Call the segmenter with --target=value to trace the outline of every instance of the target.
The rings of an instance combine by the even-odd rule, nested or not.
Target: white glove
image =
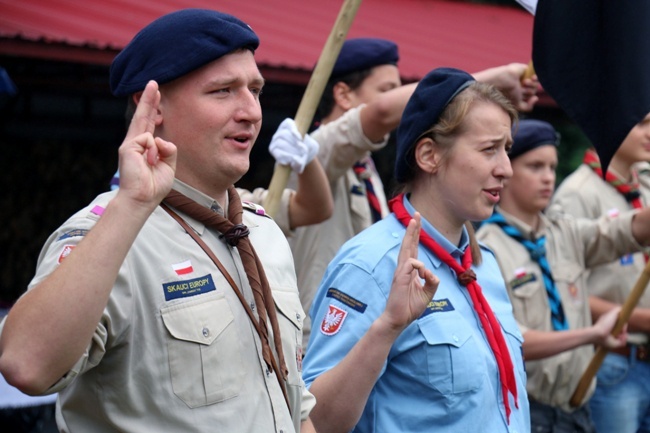
[[[302,173],[307,164],[311,162],[318,152],[319,147],[318,143],[309,134],[302,137],[297,128],[293,119],[287,117],[280,125],[273,136],[269,147],[269,151],[278,163],[291,166],[292,170],[298,173]]]

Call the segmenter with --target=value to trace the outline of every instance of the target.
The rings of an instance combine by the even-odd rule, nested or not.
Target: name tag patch
[[[335,288],[329,288],[326,297],[330,298],[335,299],[345,305],[361,313],[364,313],[367,307],[367,304],[363,303],[356,299],[346,294]]]
[[[533,273],[526,273],[526,274],[519,276],[509,282],[512,290],[515,290],[523,285],[524,285],[530,282],[536,281],[537,279],[536,275]]]
[[[432,313],[441,312],[454,311],[455,309],[449,300],[450,299],[444,298],[446,299],[431,300],[420,317],[425,317]]]
[[[73,229],[61,235],[57,240],[58,241],[74,237],[81,237],[85,236],[88,232],[90,230],[84,229]]]
[[[166,300],[168,301],[174,299],[188,297],[210,292],[216,290],[216,287],[211,274],[207,274],[207,275],[193,279],[177,281],[163,284],[163,288]]]
[[[351,194],[363,196],[366,194],[360,185],[352,185],[351,190],[350,189]]]

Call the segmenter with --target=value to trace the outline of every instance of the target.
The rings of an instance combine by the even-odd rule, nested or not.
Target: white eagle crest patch
[[[321,332],[325,335],[331,336],[337,333],[340,329],[344,320],[347,316],[348,312],[330,304],[328,311],[323,320],[320,327]]]

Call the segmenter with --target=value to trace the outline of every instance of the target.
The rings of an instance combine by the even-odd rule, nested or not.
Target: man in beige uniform
[[[397,65],[399,58],[397,45],[391,41],[374,38],[354,38],[344,43],[319,106],[321,125],[311,135],[319,144],[318,157],[329,180],[334,203],[333,215],[324,222],[296,229],[289,239],[294,256],[303,310],[308,312],[326,268],[340,247],[348,240],[388,213],[386,195],[381,179],[370,154],[386,147],[390,133],[399,123],[403,110],[417,83],[402,85]],[[535,77],[521,81],[520,77],[526,68],[525,64],[514,63],[489,69],[473,74],[477,80],[491,83],[504,92],[520,111],[529,111],[537,101],[536,91],[538,83]],[[305,349],[310,335],[311,321],[306,318],[303,331]]]
[[[577,432],[595,432],[585,401],[592,395],[595,385],[594,379],[581,408],[571,408],[569,401],[593,355],[593,344],[603,344],[610,349],[621,347],[625,342],[609,336],[619,309],[612,310],[592,325],[587,292],[587,275],[583,270],[605,263],[622,254],[638,250],[650,240],[650,211],[624,213],[613,219],[605,217],[598,221],[548,216],[542,212],[548,204],[554,190],[558,139],[551,124],[535,120],[522,120],[517,128],[510,154],[513,173],[501,192],[499,205],[493,216],[482,224],[477,233],[478,239],[494,251],[505,279],[515,316],[524,336],[523,348],[528,378],[527,389],[530,401],[532,431]]]
[[[242,205],[232,185],[248,170],[250,152],[261,126],[260,94],[264,81],[252,56],[259,40],[249,26],[232,16],[209,10],[187,9],[165,15],[144,28],[116,58],[111,68],[111,89],[116,96],[132,95],[138,106],[120,151],[121,189],[101,195],[62,225],[48,240],[40,256],[35,279],[3,323],[0,339],[0,370],[9,383],[32,395],[60,391],[56,418],[62,432],[255,432],[283,433],[312,428],[307,416],[315,400],[305,389],[300,374],[301,310],[290,251],[282,231],[256,206]]]
[[[650,113],[630,131],[612,159],[604,179],[597,154],[591,148],[586,152],[583,163],[561,183],[553,200],[551,210],[563,212],[577,217],[596,218],[606,214],[613,218],[631,209],[646,207],[650,202],[650,176],[648,172],[650,157]],[[633,433],[650,431],[650,290],[646,289],[630,318],[628,346],[607,354],[597,376],[598,381],[595,394],[590,403],[597,430],[606,432]],[[609,263],[590,269],[588,276],[588,284],[592,314],[596,317],[625,302],[646,264],[646,258],[642,252],[622,256]]]

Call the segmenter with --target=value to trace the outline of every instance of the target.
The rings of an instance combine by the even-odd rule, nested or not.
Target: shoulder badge
[[[242,201],[242,208],[249,211],[261,216],[264,216],[268,218],[271,218],[266,212],[264,208],[261,205],[247,201]]]
[[[321,332],[325,335],[330,336],[334,335],[339,332],[344,321],[348,313],[344,310],[330,304],[328,310],[328,311],[322,321],[320,328]]]

